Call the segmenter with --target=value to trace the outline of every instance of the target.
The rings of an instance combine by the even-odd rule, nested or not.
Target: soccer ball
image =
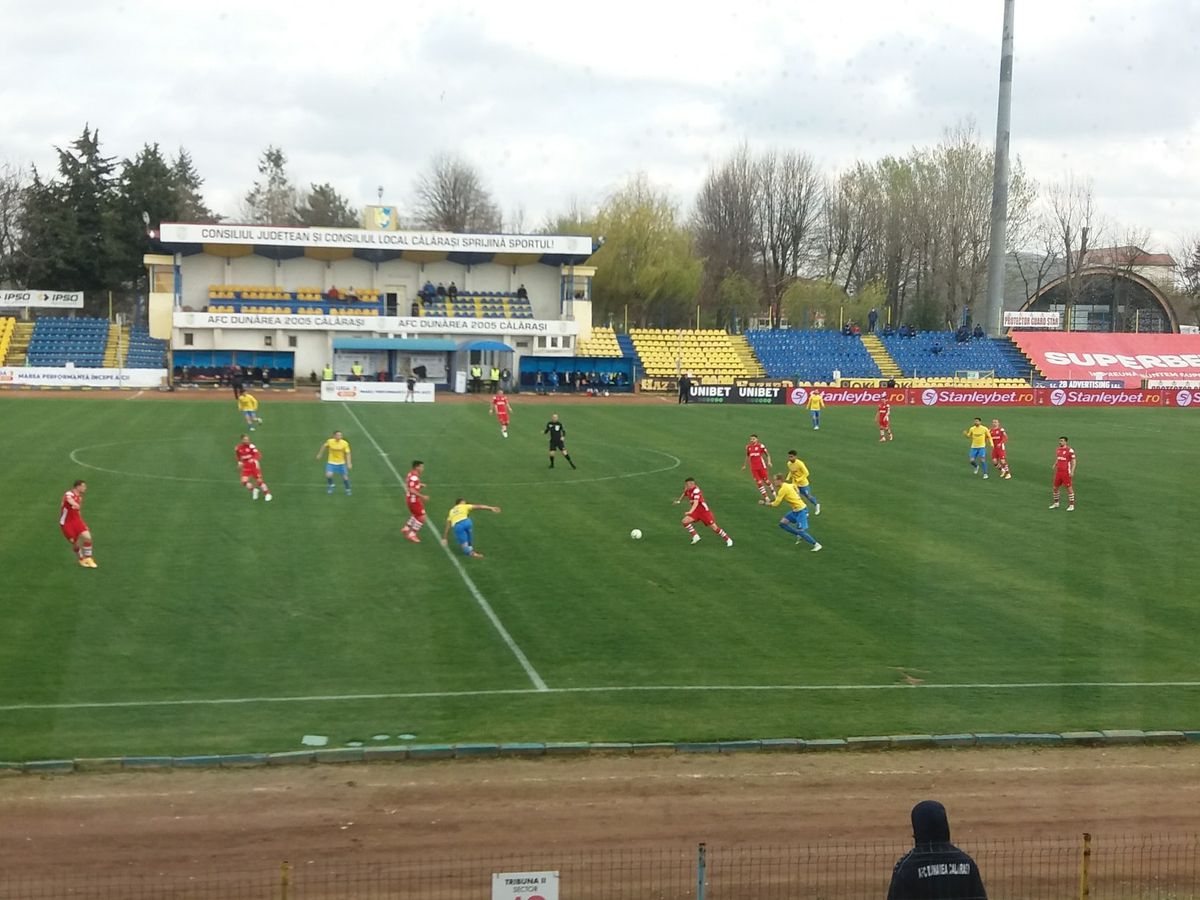
[[[641,530],[636,528],[630,531],[630,537],[635,540],[640,540],[643,536]]]
[[[605,390],[603,394],[605,397],[609,397],[610,396],[610,392],[607,390]]]

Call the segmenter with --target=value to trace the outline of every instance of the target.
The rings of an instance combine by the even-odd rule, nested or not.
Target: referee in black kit
[[[557,414],[552,414],[550,421],[545,425],[544,434],[549,434],[549,466],[553,469],[555,462],[555,452],[560,453],[570,465],[572,469],[577,469],[565,447],[565,428],[559,419]]]

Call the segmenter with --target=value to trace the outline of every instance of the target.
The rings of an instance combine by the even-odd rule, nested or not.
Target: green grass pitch
[[[232,450],[242,426],[232,402],[0,397],[7,470],[0,478],[0,760],[131,754],[181,754],[299,749],[303,734],[327,735],[332,746],[407,733],[419,741],[679,740],[1200,726],[1194,459],[1200,416],[1188,410],[1006,410],[1013,480],[972,476],[961,432],[982,409],[895,409],[895,442],[877,443],[871,409],[831,408],[815,433],[802,409],[563,402],[560,411],[579,470],[548,468],[543,426],[553,407],[516,398],[511,437],[504,441],[483,403],[419,405],[275,403],[267,395],[257,440],[275,500],[252,502],[239,485]],[[823,510],[810,524],[826,550],[813,554],[776,527],[778,513],[761,508],[741,461],[749,432],[759,432],[780,465],[791,447],[808,462]],[[478,598],[437,541],[445,512],[458,495],[504,509],[474,516],[481,560],[461,560]],[[89,481],[85,513],[96,539],[97,570],[77,567],[56,525],[59,497],[77,476]],[[691,547],[673,504],[685,475],[694,475],[736,545],[728,550],[711,533]],[[398,537],[406,514],[397,477],[414,457],[427,460],[431,521],[418,547]],[[1079,455],[1077,512],[1047,510],[1053,451],[1058,434],[1068,434]],[[326,494],[316,448],[337,427],[354,446],[354,495]],[[483,609],[486,603],[536,674],[528,673]]]

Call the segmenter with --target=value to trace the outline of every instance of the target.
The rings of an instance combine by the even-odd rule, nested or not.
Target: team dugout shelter
[[[573,357],[579,342],[591,336],[594,242],[590,236],[559,235],[471,234],[399,230],[391,207],[367,207],[362,228],[282,227],[256,225],[163,223],[152,235],[155,252],[144,258],[150,273],[151,331],[170,335],[170,365],[176,380],[210,381],[233,365],[271,369],[272,384],[290,378],[302,384],[332,368],[336,380],[348,379],[361,370],[361,380],[400,381],[412,374],[435,386],[463,390],[480,372],[485,380],[496,368],[518,373],[522,358],[563,359]]]

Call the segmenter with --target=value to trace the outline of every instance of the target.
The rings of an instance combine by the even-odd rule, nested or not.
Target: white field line
[[[638,685],[558,688],[544,687],[505,689],[348,694],[174,699],[2,705],[0,712],[235,705],[437,699],[469,697],[643,693],[768,692],[877,692],[898,690],[917,691],[961,691],[966,692],[996,690],[1028,691],[1041,690],[1110,688],[1117,689],[1200,688],[1199,681],[1158,681],[1154,682],[1060,682],[909,684],[899,683],[877,684],[716,685]]]
[[[435,538],[474,598],[478,605],[538,691],[548,691],[548,686],[503,624],[489,603],[451,550]],[[343,401],[342,406],[375,448],[398,483],[403,487],[404,478],[394,465],[387,454],[350,407]]]

